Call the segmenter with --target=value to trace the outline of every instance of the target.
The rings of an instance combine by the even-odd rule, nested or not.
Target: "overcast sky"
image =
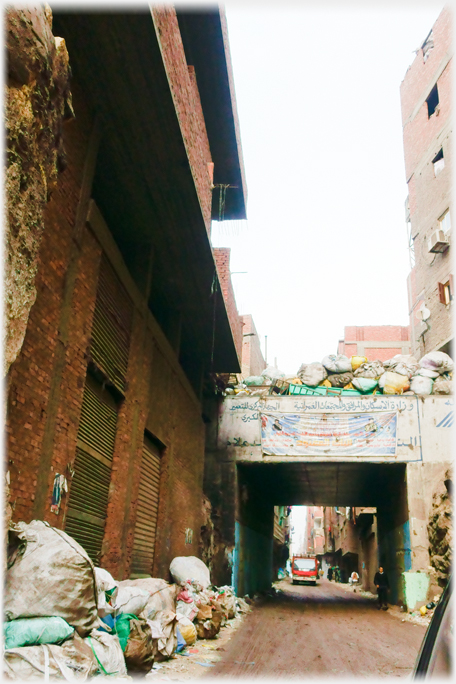
[[[264,338],[267,334],[268,359],[286,373],[295,373],[302,362],[320,361],[326,354],[335,353],[345,325],[409,325],[406,280],[410,267],[404,209],[407,190],[405,179],[400,101],[400,83],[445,3],[438,2],[367,4],[323,3],[226,4],[226,11],[248,192],[247,222],[213,222],[212,245],[231,247],[231,269],[232,277],[239,313],[252,313],[264,352]]]

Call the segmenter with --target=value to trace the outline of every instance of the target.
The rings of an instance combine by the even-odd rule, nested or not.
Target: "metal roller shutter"
[[[116,429],[117,411],[114,399],[93,380],[88,375],[84,392],[74,468],[74,474],[71,484],[65,530],[84,547],[94,563],[99,564],[106,516]]]
[[[143,576],[152,574],[154,556],[159,496],[160,466],[160,451],[149,438],[145,437],[143,450],[138,498],[131,571],[131,577]]]
[[[123,393],[125,389],[125,379],[127,371],[133,311],[133,306],[131,300],[104,253],[101,261],[92,332],[92,339],[90,353],[93,360],[106,375],[116,388]]]

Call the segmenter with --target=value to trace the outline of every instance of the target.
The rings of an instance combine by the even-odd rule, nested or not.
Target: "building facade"
[[[344,329],[344,338],[338,342],[338,354],[343,354],[349,357],[356,355],[359,356],[366,356],[369,361],[379,360],[384,362],[397,354],[411,354],[410,332],[408,326],[398,326],[386,325],[384,326],[346,326]]]
[[[442,11],[406,73],[400,88],[405,166],[408,195],[406,202],[406,218],[411,259],[411,271],[407,280],[412,352],[419,359],[427,352],[439,350],[452,354],[452,307],[454,294],[451,255],[452,124],[451,120],[452,84],[452,45],[451,10],[447,6]]]
[[[266,367],[266,363],[262,353],[260,341],[252,316],[250,314],[240,316],[243,327],[242,360],[241,358],[242,368],[242,374],[243,378],[251,376],[258,376]]]
[[[44,227],[37,252],[35,286],[37,295],[26,324],[24,340],[7,376],[7,464],[13,520],[42,519],[67,532],[85,547],[94,562],[108,569],[117,579],[150,574],[167,578],[170,560],[177,555],[200,555],[200,533],[204,522],[203,501],[204,456],[207,422],[202,403],[216,396],[211,379],[217,373],[240,372],[242,337],[226,301],[210,242],[213,192],[220,182],[237,186],[225,203],[225,218],[245,218],[246,191],[224,11],[187,12],[146,6],[136,12],[54,12],[53,31],[66,42],[69,58],[74,116],[61,129],[67,162],[44,209]],[[15,72],[10,70],[9,87],[15,87]]]

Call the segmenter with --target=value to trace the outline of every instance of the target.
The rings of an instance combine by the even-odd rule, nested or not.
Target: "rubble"
[[[247,602],[237,597],[230,586],[217,587],[211,584],[209,568],[195,556],[175,558],[170,566],[171,576],[180,582],[172,584],[161,578],[146,578],[118,581],[105,569],[95,567],[83,548],[67,534],[41,521],[10,525],[5,594],[5,645],[3,671],[8,678],[21,680],[41,677],[85,680],[88,676],[114,676],[131,680],[130,674],[151,674],[159,669],[158,662],[166,662],[178,655],[192,655],[187,649],[199,644],[197,640],[216,639],[224,626],[229,627],[250,609]]]
[[[261,376],[251,376],[237,383],[231,378],[222,395],[250,396],[287,395],[343,396],[383,394],[390,395],[400,395],[404,394],[422,396],[430,394],[452,394],[453,360],[444,352],[432,352],[422,357],[419,362],[411,355],[398,354],[383,362],[378,360],[368,361],[367,357],[355,356],[349,358],[343,355],[326,355],[321,362],[302,363],[295,376],[287,376],[275,367],[267,367]]]

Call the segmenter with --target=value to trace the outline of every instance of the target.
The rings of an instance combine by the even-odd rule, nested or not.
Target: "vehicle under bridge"
[[[377,525],[378,559],[387,571],[392,585],[390,599],[394,603],[406,600],[407,587],[422,593],[429,582],[429,562],[427,529],[433,494],[451,464],[450,441],[454,400],[447,396],[402,396],[368,395],[355,398],[298,396],[258,397],[226,397],[220,408],[220,413],[209,429],[205,476],[205,490],[211,501],[220,549],[213,557],[212,572],[215,581],[233,584],[240,595],[249,594],[269,587],[272,581],[273,507],[277,505],[293,505],[369,507],[377,508]]]

